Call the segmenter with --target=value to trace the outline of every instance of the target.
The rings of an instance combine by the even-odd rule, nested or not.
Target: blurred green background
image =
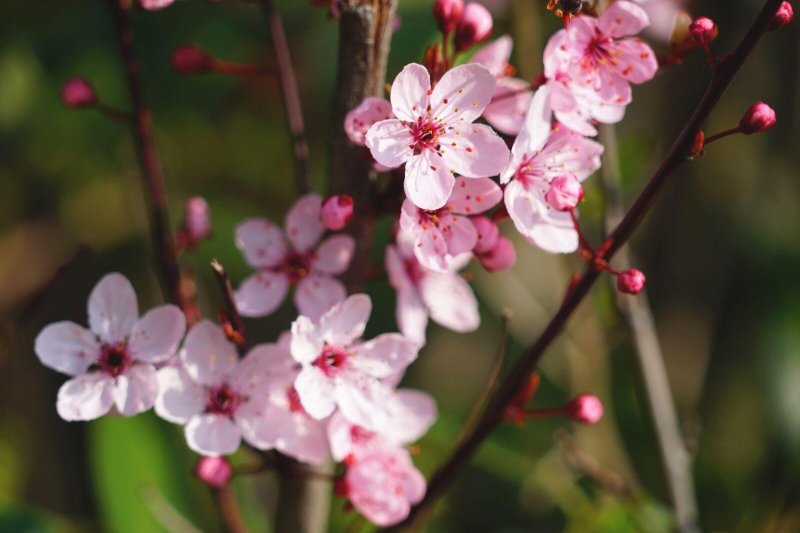
[[[46,323],[66,319],[84,322],[86,296],[102,274],[116,269],[133,279],[143,309],[162,301],[153,265],[143,196],[129,132],[93,111],[70,111],[59,104],[59,85],[75,73],[90,78],[105,101],[127,108],[126,94],[105,1],[43,1],[0,3],[0,442],[0,531],[215,531],[219,526],[208,493],[190,474],[194,457],[184,445],[181,430],[149,413],[131,419],[107,418],[87,424],[65,423],[55,415],[55,395],[65,378],[39,365],[32,350],[34,336]],[[796,23],[764,39],[712,117],[707,134],[730,128],[754,100],[768,101],[778,112],[778,125],[763,135],[725,139],[679,171],[632,244],[648,279],[650,297],[683,430],[695,461],[693,469],[704,531],[800,531],[800,230],[798,34]],[[585,390],[605,400],[607,417],[596,427],[576,427],[560,419],[499,429],[433,515],[430,531],[668,531],[672,528],[664,479],[627,327],[615,310],[613,290],[601,282],[543,362],[544,381],[534,406],[554,406]],[[207,262],[218,257],[237,283],[248,271],[231,238],[237,220],[256,215],[280,220],[294,197],[291,151],[277,85],[273,79],[243,80],[214,75],[187,77],[173,72],[168,59],[174,46],[194,42],[223,60],[262,61],[273,53],[259,11],[247,3],[184,0],[161,12],[134,14],[136,38],[175,224],[187,195],[203,194],[212,206],[215,237],[181,262],[195,274],[205,314],[214,317],[219,301]],[[458,335],[434,326],[419,361],[412,366],[405,383],[432,393],[440,403],[440,419],[420,444],[416,462],[427,474],[445,457],[489,371],[499,342],[501,310],[512,311],[513,357],[535,336],[558,304],[570,274],[581,267],[578,258],[549,256],[517,239],[519,261],[511,271],[490,276],[473,267],[474,285],[482,304],[483,326],[474,334]],[[699,53],[640,88],[618,131],[626,202],[637,193],[700,98],[710,73]],[[334,125],[329,121],[336,65],[337,24],[303,0],[277,1],[286,23],[308,124],[315,189],[324,192],[327,139]],[[542,45],[559,24],[536,0],[494,1],[496,36],[509,32],[516,38],[514,62],[523,78],[540,72]],[[393,37],[389,78],[437,39],[427,0],[400,0],[401,26]],[[733,47],[762,3],[755,0],[691,2],[690,12],[712,16],[722,29],[715,51]],[[236,481],[248,523],[255,531],[267,531],[276,496],[276,481],[265,475]],[[369,333],[394,329],[394,296],[384,282],[370,286],[376,305]],[[597,177],[591,179],[582,213],[592,240],[600,240],[604,209]],[[271,341],[291,323],[293,311],[288,304],[272,317],[246,324],[255,341]],[[619,483],[615,492],[599,485],[568,457],[573,447]],[[55,288],[30,301],[80,244],[88,247]],[[332,530],[358,530],[362,522],[335,500]],[[235,459],[244,464],[253,459],[242,451]]]

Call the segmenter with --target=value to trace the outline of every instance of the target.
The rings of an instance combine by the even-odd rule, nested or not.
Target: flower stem
[[[741,126],[735,127],[705,138],[704,142],[704,146],[708,146],[711,143],[726,137],[734,134],[741,133]]]

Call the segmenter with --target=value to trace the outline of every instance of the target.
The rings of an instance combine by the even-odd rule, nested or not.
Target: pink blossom
[[[719,31],[719,29],[715,22],[709,18],[705,17],[697,17],[689,26],[689,33],[696,44],[701,45],[707,45],[717,38]]]
[[[390,416],[387,399],[392,390],[381,380],[404,370],[417,356],[418,349],[415,343],[399,334],[383,334],[369,341],[359,341],[365,329],[372,307],[368,296],[360,294],[351,296],[333,307],[316,323],[302,315],[292,324],[291,355],[303,366],[294,384],[302,406],[311,417],[320,420],[330,416],[337,407],[350,422],[371,430],[381,428]]]
[[[75,108],[84,108],[94,106],[97,102],[97,97],[93,86],[87,79],[75,76],[68,79],[61,88],[61,101],[66,107]]]
[[[603,405],[599,398],[590,394],[581,394],[573,399],[566,407],[566,412],[574,421],[591,425],[597,424],[602,419],[604,412]]]
[[[409,199],[421,209],[436,210],[445,205],[453,189],[456,173],[469,178],[489,177],[498,174],[508,161],[509,154],[505,143],[489,126],[471,123],[479,117],[491,99],[495,84],[494,77],[483,66],[475,64],[460,65],[447,72],[432,90],[428,72],[421,64],[410,64],[403,69],[393,82],[391,95],[392,109],[396,118],[377,122],[367,132],[366,143],[376,161],[390,169],[405,164],[405,192]]]
[[[493,21],[491,13],[481,4],[472,2],[466,5],[461,18],[456,28],[454,42],[457,51],[463,51],[478,43],[483,41],[489,37],[493,28]]]
[[[288,245],[283,232],[268,220],[259,218],[247,219],[236,228],[236,244],[241,249],[248,264],[259,271],[244,281],[236,292],[237,307],[243,316],[265,316],[275,311],[285,299],[290,286],[296,286],[294,301],[300,313],[313,319],[317,319],[334,304],[344,299],[346,295],[345,287],[332,276],[344,273],[349,266],[355,247],[352,237],[345,235],[333,235],[317,245],[326,229],[320,219],[322,199],[312,193],[299,199],[287,214],[285,223]]]
[[[444,272],[448,270],[448,259],[470,251],[476,246],[478,239],[477,231],[467,215],[476,215],[495,207],[502,199],[503,193],[499,186],[489,178],[470,179],[457,176],[452,194],[446,205],[440,209],[433,211],[420,210],[408,199],[403,204],[400,219],[400,228],[414,240],[414,250],[419,261],[425,268]]]
[[[501,176],[501,183],[507,184],[504,192],[506,208],[518,231],[530,242],[551,253],[570,253],[578,248],[578,238],[569,213],[555,210],[550,207],[545,197],[552,180],[560,175],[572,174],[581,182],[600,167],[600,156],[603,151],[603,146],[561,126],[551,130],[551,110],[549,106],[549,88],[545,86],[539,89],[534,96],[525,124],[512,149],[512,160]]]
[[[140,3],[143,8],[147,10],[157,10],[165,8],[172,4],[175,0],[140,0]]]
[[[189,447],[196,452],[208,456],[228,455],[238,450],[242,437],[254,447],[267,448],[254,429],[258,426],[266,400],[269,365],[254,349],[239,361],[236,346],[227,339],[221,327],[207,320],[202,320],[193,326],[188,333],[177,365],[166,366],[158,371],[159,391],[154,410],[161,418],[184,426],[185,437]]]
[[[476,216],[471,219],[476,230],[478,237],[476,244],[473,249],[475,254],[484,254],[493,250],[499,238],[499,228],[495,222],[485,216]]]
[[[445,36],[455,30],[462,17],[464,9],[464,5],[462,0],[435,0],[433,7],[433,14],[437,27]]]
[[[631,101],[630,83],[640,84],[652,79],[658,68],[657,59],[652,49],[639,38],[624,38],[636,34],[649,25],[649,18],[642,8],[628,1],[618,0],[605,10],[599,18],[583,15],[576,17],[567,27],[562,45],[564,53],[570,57],[569,76],[578,84],[594,92],[601,101],[612,104],[623,105]]]
[[[513,43],[511,36],[505,35],[487,44],[473,56],[472,61],[485,66],[496,79],[496,84],[492,100],[483,112],[484,117],[496,130],[509,135],[516,135],[521,128],[533,94],[530,84],[526,81],[509,75],[510,68],[509,64]]]
[[[513,267],[516,261],[516,251],[512,242],[506,236],[499,236],[494,247],[486,253],[478,255],[478,259],[483,267],[489,272],[493,273],[503,271]]]
[[[617,278],[617,289],[621,292],[634,295],[639,294],[644,288],[646,281],[644,273],[637,269],[630,269],[623,272],[621,272]]]
[[[261,416],[251,417],[247,422],[249,431],[261,449],[274,449],[299,461],[314,464],[323,464],[329,458],[329,447],[325,421],[316,420],[307,414],[300,401],[299,395],[294,385],[302,366],[293,359],[291,353],[291,333],[285,332],[275,344],[264,344],[254,347],[248,356],[260,359],[260,365],[268,370],[266,384],[269,391],[266,402],[258,406]]]
[[[131,416],[150,409],[156,399],[158,388],[155,365],[166,361],[174,355],[185,332],[185,319],[181,310],[172,304],[156,307],[140,318],[135,291],[126,277],[117,273],[107,274],[94,288],[88,300],[89,330],[67,320],[49,325],[40,332],[35,341],[35,352],[44,365],[72,377],[58,392],[57,409],[60,416],[66,421],[93,420],[105,414],[114,406],[122,416]]]
[[[411,506],[420,501],[425,494],[426,482],[423,476],[415,467],[408,452],[402,448],[384,448],[370,452],[360,458],[348,467],[344,480],[346,494],[355,509],[376,525],[386,527],[399,523],[409,515]]]
[[[404,232],[399,232],[396,245],[389,245],[386,249],[385,261],[390,283],[397,293],[396,316],[398,326],[403,334],[421,346],[425,343],[425,333],[429,317],[438,324],[457,332],[467,332],[476,330],[480,323],[477,301],[471,288],[464,278],[454,271],[469,261],[469,255],[451,259],[448,272],[438,272],[424,268],[417,259],[412,239]]]
[[[361,146],[365,146],[366,140],[366,135],[371,126],[377,122],[384,120],[388,120],[393,117],[392,106],[385,98],[377,97],[366,97],[358,106],[347,113],[344,123],[344,130],[350,140],[355,144]]]
[[[407,389],[401,389],[393,393],[388,399],[388,415],[383,426],[373,432],[350,422],[338,412],[331,417],[327,428],[333,459],[338,462],[359,457],[373,450],[389,446],[402,446],[413,443],[424,435],[436,419],[437,411],[435,402],[431,396],[423,392]]]
[[[575,208],[584,196],[584,192],[577,178],[570,174],[565,174],[552,179],[548,190],[545,195],[545,199],[550,207],[559,211],[569,211]]]
[[[344,194],[329,197],[322,203],[321,220],[326,228],[332,231],[339,231],[348,225],[351,221],[354,215],[354,200],[350,195]]]
[[[216,488],[222,488],[228,485],[232,477],[233,471],[230,463],[225,457],[201,457],[197,462],[195,468],[195,474],[202,482],[211,487]]]

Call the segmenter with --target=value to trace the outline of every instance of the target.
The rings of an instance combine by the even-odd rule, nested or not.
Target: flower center
[[[289,408],[292,413],[298,413],[305,414],[306,412],[300,400],[298,392],[294,386],[290,386],[287,391],[287,396],[289,403]]]
[[[287,275],[291,284],[295,284],[310,273],[310,265],[313,258],[313,252],[307,254],[295,253],[291,253],[284,261],[279,270]]]
[[[416,122],[410,126],[413,140],[411,147],[416,156],[424,150],[437,150],[439,145],[439,138],[444,132],[444,126],[428,117],[419,117]]]
[[[113,377],[116,377],[122,374],[131,366],[133,359],[130,354],[125,343],[120,343],[112,345],[105,344],[101,348],[101,354],[96,363],[102,371]]]
[[[597,30],[596,34],[585,50],[583,59],[581,65],[584,68],[591,68],[595,69],[599,67],[607,65],[614,66],[616,65],[619,54],[616,50],[614,41],[609,37],[603,35]]]
[[[224,384],[219,386],[207,389],[206,408],[206,412],[214,414],[224,415],[229,417],[233,415],[240,404],[242,399],[240,395],[227,384]]]
[[[330,377],[335,375],[344,368],[347,359],[349,355],[344,351],[326,344],[323,348],[322,352],[314,362],[313,364],[319,368],[326,376]]]
[[[418,213],[419,223],[422,228],[426,230],[432,226],[438,228],[439,223],[441,219],[440,215],[444,208],[432,211],[428,210],[419,210]]]

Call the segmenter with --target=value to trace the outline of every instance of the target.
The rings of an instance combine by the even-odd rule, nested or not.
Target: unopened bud
[[[689,32],[695,42],[699,45],[707,45],[716,39],[719,30],[714,21],[706,17],[698,17],[689,25]]]
[[[446,66],[441,53],[441,45],[437,43],[429,46],[426,50],[423,57],[423,65],[429,73],[431,79],[438,81],[443,75],[446,70]]]
[[[210,208],[206,200],[198,195],[187,199],[185,206],[185,214],[183,230],[187,239],[190,243],[195,244],[207,238],[211,232]]]
[[[165,8],[172,4],[175,0],[140,0],[140,4],[144,9],[153,11]]]
[[[464,7],[463,0],[435,0],[433,7],[433,14],[438,29],[444,34],[448,34],[455,30],[459,23],[464,12]]]
[[[172,64],[175,70],[184,74],[193,74],[209,72],[213,66],[213,60],[210,55],[200,48],[193,45],[178,46],[173,52],[172,59]]]
[[[566,407],[566,411],[572,420],[576,422],[593,425],[598,423],[602,419],[604,412],[603,404],[596,396],[589,394],[581,394],[573,399]]]
[[[478,239],[473,249],[474,253],[479,254],[485,254],[491,252],[495,247],[499,238],[499,227],[491,220],[485,216],[474,216],[471,220],[478,234]]]
[[[352,197],[345,194],[328,197],[322,204],[321,217],[321,221],[326,228],[332,231],[337,231],[343,229],[353,219],[354,213],[354,201]]]
[[[228,485],[232,477],[232,467],[229,461],[224,457],[201,457],[196,464],[195,471],[196,476],[205,484],[214,488],[222,488]]]
[[[634,295],[639,294],[644,288],[646,281],[645,275],[640,271],[636,269],[629,269],[619,274],[617,278],[617,289],[621,292]]]
[[[511,268],[516,261],[516,252],[512,242],[504,236],[500,236],[492,249],[487,253],[478,255],[479,261],[486,270],[491,273],[498,272]]]
[[[62,102],[66,107],[75,108],[83,108],[90,107],[96,104],[97,100],[95,91],[92,85],[85,78],[79,77],[72,77],[65,82],[61,90],[61,98]]]
[[[482,5],[477,3],[471,3],[466,5],[461,19],[457,27],[455,37],[455,46],[457,51],[463,51],[478,43],[483,41],[489,37],[493,28],[493,22],[492,17],[488,10]]]
[[[551,182],[550,186],[545,195],[545,199],[550,206],[558,211],[569,211],[575,208],[580,201],[582,200],[584,193],[579,181],[574,175],[569,174],[555,177]]]
[[[791,5],[788,1],[784,1],[781,5],[773,18],[767,26],[767,31],[773,31],[781,28],[789,23],[793,18],[793,9]]]
[[[690,148],[690,157],[696,157],[702,153],[705,145],[705,136],[704,131],[700,130],[695,137]]]
[[[776,119],[775,111],[768,105],[762,102],[757,102],[748,109],[740,121],[740,129],[745,134],[751,134],[764,131],[774,126]]]

